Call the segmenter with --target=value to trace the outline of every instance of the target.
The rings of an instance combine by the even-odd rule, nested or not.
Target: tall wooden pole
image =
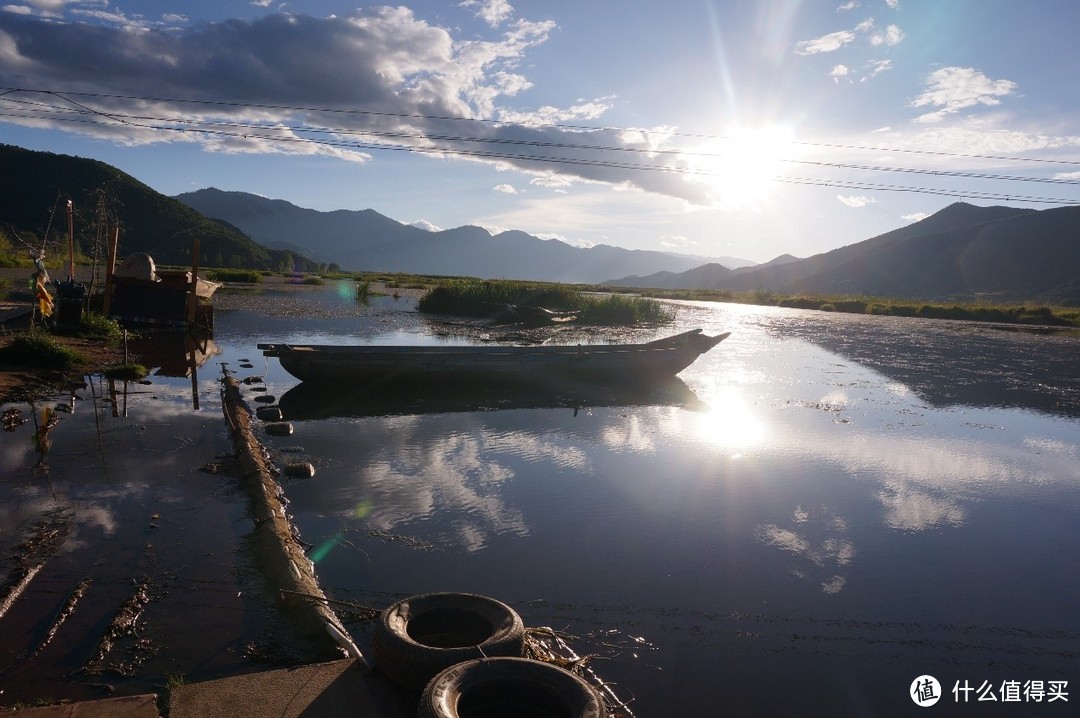
[[[105,290],[103,302],[103,316],[108,317],[109,315],[113,286],[116,258],[120,228],[116,226],[109,248],[108,263],[106,269],[105,286]]]
[[[187,322],[189,326],[193,326],[195,321],[196,311],[198,302],[197,291],[201,241],[197,236],[193,241],[192,256],[192,266],[187,311]]]
[[[74,237],[73,214],[73,204],[70,198],[67,202],[67,210],[69,242],[69,273],[68,278],[70,283],[74,284],[74,278],[75,274],[74,265]]]

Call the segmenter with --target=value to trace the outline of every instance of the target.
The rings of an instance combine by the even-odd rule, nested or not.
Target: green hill
[[[66,200],[71,198],[76,209],[76,240],[82,253],[89,256],[93,248],[98,210],[103,194],[112,227],[118,219],[121,229],[118,255],[122,257],[137,252],[148,252],[158,264],[186,265],[190,263],[193,239],[201,239],[201,265],[279,270],[284,269],[311,270],[316,268],[310,261],[293,253],[264,248],[235,228],[216,220],[211,220],[181,202],[160,193],[120,170],[100,161],[26,149],[8,145],[0,146],[0,229],[15,231],[32,245],[39,246],[48,229],[47,257],[67,256]],[[12,249],[25,256],[26,248],[16,244]]]

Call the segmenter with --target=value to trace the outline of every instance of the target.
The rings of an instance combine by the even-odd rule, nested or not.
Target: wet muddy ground
[[[311,648],[293,639],[264,586],[254,555],[245,548],[251,526],[246,499],[227,472],[231,447],[215,397],[208,390],[201,411],[192,411],[190,387],[134,383],[113,393],[100,377],[84,390],[33,405],[9,405],[2,443],[0,495],[0,576],[0,705],[52,699],[75,699],[158,690],[185,675],[213,676],[254,669],[263,663],[312,658]],[[47,439],[39,436],[51,422]]]

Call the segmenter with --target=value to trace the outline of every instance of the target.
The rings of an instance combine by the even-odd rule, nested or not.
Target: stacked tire
[[[606,718],[607,713],[603,702],[589,684],[575,674],[551,664],[522,658],[488,658],[469,661],[448,668],[435,677],[425,688],[416,718],[584,718]]]
[[[521,657],[524,650],[524,627],[520,616],[506,604],[485,596],[463,593],[430,593],[412,597],[395,603],[382,612],[374,630],[374,657],[379,670],[392,680],[407,688],[420,690],[435,676],[445,669],[468,660],[487,657]]]
[[[423,690],[417,718],[493,718],[512,715],[516,718],[605,718],[604,702],[585,680],[556,666],[524,658],[524,627],[520,616],[506,604],[485,596],[461,593],[429,593],[396,602],[381,613],[374,632],[374,655],[377,669],[406,689]]]

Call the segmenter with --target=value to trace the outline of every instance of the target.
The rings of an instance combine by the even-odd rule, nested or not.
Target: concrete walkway
[[[417,697],[399,691],[380,676],[364,672],[352,658],[330,662],[242,675],[180,686],[170,690],[163,702],[168,718],[314,718],[348,716],[356,718],[406,718],[414,714]],[[155,695],[142,695],[20,710],[10,714],[21,718],[159,718],[161,714]]]

